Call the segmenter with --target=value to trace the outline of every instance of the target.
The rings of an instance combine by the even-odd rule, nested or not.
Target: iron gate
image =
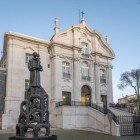
[[[117,119],[120,126],[120,135],[124,136],[128,135],[126,136],[131,135],[140,135],[140,116],[134,115],[132,116],[118,116],[118,118]]]

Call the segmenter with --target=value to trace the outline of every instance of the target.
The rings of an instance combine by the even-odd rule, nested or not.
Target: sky
[[[119,90],[117,86],[119,83],[120,76],[123,72],[132,70],[140,67],[140,6],[140,0],[0,0],[0,51],[2,51],[3,45],[3,38],[5,32],[12,31],[21,33],[33,36],[44,39],[50,40],[54,32],[53,27],[54,29],[54,19],[56,16],[59,20],[59,26],[60,30],[64,30],[73,25],[79,23],[79,9],[85,13],[85,18],[87,23],[89,27],[98,31],[105,37],[107,35],[109,38],[109,42],[117,57],[112,62],[113,67],[113,71],[112,75],[113,79],[113,87],[114,101],[116,102],[118,98],[126,95],[130,95],[134,93],[133,89],[129,88],[123,90]]]

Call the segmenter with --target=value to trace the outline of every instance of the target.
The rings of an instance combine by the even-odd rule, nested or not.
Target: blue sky
[[[103,36],[108,35],[110,44],[112,48],[116,54],[116,58],[113,62],[113,82],[114,98],[115,102],[120,96],[128,94],[132,94],[133,90],[129,88],[129,89],[122,91],[118,90],[117,85],[119,82],[120,75],[125,71],[130,71],[131,69],[140,68],[140,54],[139,56],[140,50],[140,0],[1,0],[0,3],[0,50],[2,50],[3,44],[3,36],[5,32],[9,31],[13,31],[22,33],[49,40],[53,34],[53,26],[54,18],[58,16],[59,22],[59,26],[62,30],[66,29],[72,25],[79,23],[79,17],[78,10],[80,9],[84,11],[86,20],[89,27],[101,32]]]

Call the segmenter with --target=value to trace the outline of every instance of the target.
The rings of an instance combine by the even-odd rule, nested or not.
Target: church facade
[[[95,116],[89,108],[88,105],[94,103],[104,108],[106,108],[110,105],[108,104],[113,102],[112,79],[112,60],[116,57],[108,42],[107,38],[103,38],[100,33],[94,30],[90,29],[87,25],[86,21],[83,19],[80,24],[71,26],[71,27],[64,31],[60,31],[58,27],[58,21],[56,18],[55,23],[55,33],[50,41],[45,40],[22,34],[13,32],[9,32],[5,33],[4,38],[3,55],[1,59],[0,66],[6,68],[6,89],[5,106],[4,113],[2,116],[2,129],[10,129],[15,128],[20,109],[20,104],[24,99],[26,95],[26,91],[29,85],[29,77],[28,64],[33,52],[38,52],[40,56],[41,60],[41,65],[43,66],[43,70],[41,73],[41,84],[49,96],[49,100],[50,104],[49,108],[50,112],[50,121],[51,127],[60,128],[73,128],[71,129],[80,128],[78,129],[90,128],[90,123],[89,119],[90,114],[94,119],[99,115]],[[104,122],[98,120],[99,124],[97,125],[101,128],[93,128],[100,130],[104,124]],[[109,131],[107,125],[105,132]],[[105,120],[105,119],[102,115],[100,119]],[[106,124],[108,125],[108,121]],[[84,113],[86,114],[79,114]]]

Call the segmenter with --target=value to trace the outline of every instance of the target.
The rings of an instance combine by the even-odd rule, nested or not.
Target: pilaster
[[[74,101],[81,101],[81,93],[79,81],[80,81],[80,58],[78,56],[78,51],[76,50],[74,50],[74,53],[73,64],[74,62],[73,67],[73,97]]]
[[[110,102],[111,104],[113,101],[113,93],[112,80],[112,66],[108,66],[107,69],[107,96],[108,106]]]
[[[101,104],[103,103],[101,103],[100,90],[100,67],[99,63],[95,62],[94,64],[95,70],[95,95],[96,103],[100,105]]]

